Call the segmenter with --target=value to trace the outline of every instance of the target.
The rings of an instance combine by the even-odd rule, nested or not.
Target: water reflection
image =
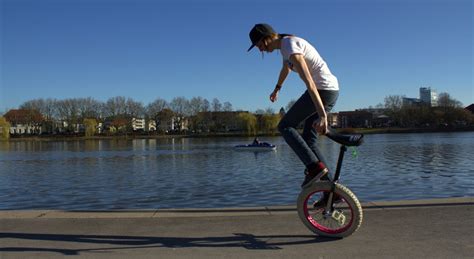
[[[279,146],[275,152],[243,152],[232,149],[234,145],[251,142],[252,138],[237,138],[123,139],[86,140],[82,141],[22,141],[0,142],[0,209],[97,209],[250,206],[293,204],[300,189],[299,185],[303,178],[303,166],[281,137],[264,139]],[[353,157],[350,148],[344,160],[342,182],[350,187],[362,201],[410,199],[461,196],[474,196],[474,163],[471,157],[474,150],[474,133],[442,133],[436,134],[413,134],[367,135],[365,144],[358,148],[358,155]],[[330,168],[333,172],[340,147],[327,139],[321,139],[320,146],[330,164]]]

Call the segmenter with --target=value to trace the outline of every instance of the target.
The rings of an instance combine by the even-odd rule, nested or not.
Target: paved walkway
[[[301,258],[305,257],[318,258],[474,258],[474,198],[457,198],[417,201],[364,203],[364,221],[358,232],[345,239],[332,239],[317,237],[307,230],[299,220],[294,206],[276,207],[194,210],[104,211],[85,212],[37,211],[0,211],[0,258],[52,258],[70,256],[85,258]]]

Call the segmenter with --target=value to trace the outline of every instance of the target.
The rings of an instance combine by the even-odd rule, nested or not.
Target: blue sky
[[[265,22],[271,24],[279,33],[290,33],[305,38],[316,47],[340,82],[341,93],[335,111],[351,110],[381,104],[387,95],[404,95],[418,98],[419,87],[429,86],[440,92],[447,92],[466,106],[474,102],[473,69],[473,5],[471,0],[350,0],[266,1],[170,0],[164,1],[136,0],[1,0],[1,59],[0,114],[10,108],[16,108],[25,101],[38,98],[64,98],[91,97],[103,101],[115,96],[125,96],[147,104],[159,97],[169,101],[174,97],[183,96],[189,99],[195,96],[232,102],[234,109],[251,110],[270,108],[277,110],[302,94],[306,88],[296,74],[291,74],[284,85],[278,102],[271,103],[268,97],[275,85],[281,65],[281,54],[275,53],[262,55],[256,50],[246,53],[250,43],[247,33],[255,23]]]

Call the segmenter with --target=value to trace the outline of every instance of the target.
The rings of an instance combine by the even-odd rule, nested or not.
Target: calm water
[[[236,151],[232,146],[251,142],[252,138],[212,138],[124,140],[101,140],[54,142],[0,142],[0,209],[63,209],[67,210],[100,209],[198,208],[294,204],[303,178],[303,166],[281,137],[270,137],[261,139],[278,145],[277,151],[264,152]],[[447,197],[474,196],[474,132],[463,133],[395,134],[367,135],[365,144],[357,148],[358,156],[352,156],[352,149],[346,154],[341,181],[354,191],[361,201],[412,199]],[[340,146],[323,137],[319,143],[328,160],[335,163]]]

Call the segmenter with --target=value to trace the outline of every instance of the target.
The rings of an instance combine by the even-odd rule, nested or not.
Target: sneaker
[[[309,186],[314,182],[318,180],[322,177],[328,173],[328,169],[325,167],[317,172],[310,172],[307,170],[305,170],[305,178],[302,184],[301,185],[302,188],[305,188]],[[321,162],[320,164],[324,166]]]
[[[324,193],[322,198],[317,201],[313,204],[313,208],[318,210],[326,207],[328,199],[329,199],[329,195],[325,193]],[[339,203],[342,202],[342,198],[340,196],[336,196],[336,197],[332,199],[334,199],[333,204]]]

